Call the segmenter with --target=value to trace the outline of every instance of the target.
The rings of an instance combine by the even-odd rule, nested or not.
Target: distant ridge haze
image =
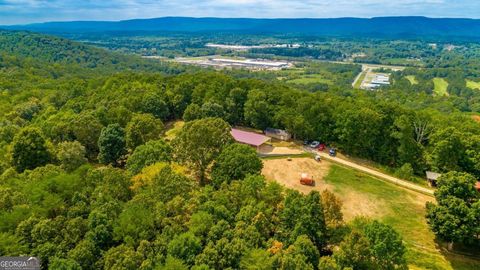
[[[266,19],[240,18],[218,18],[208,17],[204,18],[182,17],[167,17],[147,19],[138,19],[119,21],[87,21],[51,22],[22,25],[5,26],[1,28],[20,30],[26,30],[45,33],[68,34],[79,33],[126,32],[237,32],[253,34],[264,33],[278,33],[302,35],[349,37],[388,37],[392,38],[417,37],[459,38],[480,40],[480,19],[444,18],[432,18],[412,16],[399,17],[349,18],[330,18]]]

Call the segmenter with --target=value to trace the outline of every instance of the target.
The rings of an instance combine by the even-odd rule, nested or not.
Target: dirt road
[[[327,153],[310,150],[307,151],[311,152],[316,153],[320,155],[324,159],[344,165],[358,170],[380,178],[397,185],[408,189],[422,193],[428,195],[433,196],[434,191],[431,189],[414,184],[405,180],[400,179],[380,172],[358,164],[349,161],[338,157],[330,157]]]

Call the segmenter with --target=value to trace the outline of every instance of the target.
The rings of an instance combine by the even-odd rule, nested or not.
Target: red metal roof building
[[[261,134],[259,134],[252,132],[245,131],[237,129],[231,129],[231,134],[235,140],[239,143],[246,144],[257,148],[257,150],[263,144],[269,141],[272,139],[268,137]]]

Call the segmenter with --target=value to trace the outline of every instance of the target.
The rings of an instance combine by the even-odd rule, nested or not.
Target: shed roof
[[[272,133],[274,134],[287,136],[290,134],[285,130],[272,128],[266,128],[265,131],[265,133]]]
[[[426,173],[427,179],[432,180],[436,180],[442,175],[439,173],[427,171]]]
[[[476,184],[476,186],[475,186],[478,191],[480,191],[480,182],[479,180]]]
[[[259,146],[270,140],[270,138],[266,136],[259,134],[251,132],[241,130],[237,129],[231,129],[231,134],[236,141],[242,143],[258,147]]]

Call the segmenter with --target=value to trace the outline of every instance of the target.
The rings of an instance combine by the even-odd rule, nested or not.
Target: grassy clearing
[[[166,132],[165,130],[164,138],[165,140],[170,141],[174,139],[182,128],[184,126],[185,122],[183,121],[176,121],[172,122],[166,123],[165,128]]]
[[[447,91],[448,86],[448,82],[445,79],[441,78],[435,78],[433,79],[434,87],[434,94],[438,96],[447,96],[449,95]]]
[[[304,153],[300,154],[290,154],[270,156],[262,156],[261,159],[264,160],[282,160],[288,158],[294,159],[305,158],[309,158],[313,159],[314,155],[310,153]]]
[[[419,67],[424,66],[424,64],[421,60],[417,59],[398,58],[387,58],[388,59],[384,59],[382,62],[389,65],[395,65],[408,66],[412,66]]]
[[[406,79],[409,80],[412,85],[414,85],[418,84],[418,81],[417,81],[415,76],[413,75],[408,75],[410,76],[405,76]]]
[[[327,185],[333,186],[333,191],[345,202],[351,204],[352,200],[361,205],[359,213],[369,213],[368,215],[376,218],[394,227],[403,237],[408,250],[407,255],[407,259],[412,269],[480,269],[480,260],[474,260],[457,255],[447,254],[441,250],[435,240],[434,234],[430,231],[425,219],[425,202],[433,199],[427,196],[409,191],[354,170],[333,164],[328,175],[324,179]],[[348,213],[344,213],[346,217],[353,216]]]
[[[480,82],[478,82],[470,80],[466,80],[466,86],[471,89],[476,89],[480,90]]]
[[[316,74],[314,75],[303,75],[299,78],[291,79],[292,80],[287,80],[288,83],[301,84],[308,84],[321,83],[330,85],[334,83],[330,80],[325,78],[321,75],[320,74]]]

